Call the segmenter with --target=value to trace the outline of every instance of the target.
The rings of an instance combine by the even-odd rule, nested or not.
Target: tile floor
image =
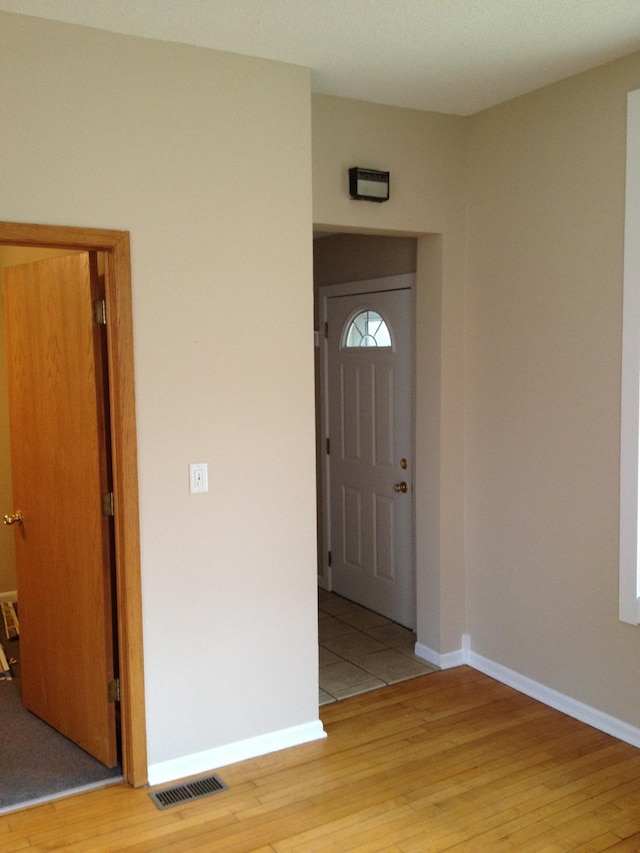
[[[416,636],[412,631],[337,595],[319,589],[319,660],[320,706],[435,671],[434,667],[414,654]]]

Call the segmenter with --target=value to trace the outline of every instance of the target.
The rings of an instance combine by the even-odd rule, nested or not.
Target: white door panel
[[[404,289],[331,296],[326,299],[328,330],[327,336],[328,428],[330,443],[329,466],[329,511],[333,590],[404,625],[414,626],[413,509],[411,482],[412,431],[411,426],[411,290]],[[391,346],[378,345],[367,333],[363,339],[367,345],[347,346],[349,328],[353,319],[365,311],[371,311],[383,318],[391,334]],[[396,484],[407,483],[407,492],[396,491]],[[374,322],[364,329],[375,328]]]

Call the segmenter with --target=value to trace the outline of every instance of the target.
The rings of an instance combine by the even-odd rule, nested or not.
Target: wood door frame
[[[105,292],[108,322],[106,327],[107,339],[114,503],[116,591],[123,780],[136,787],[144,786],[148,780],[145,712],[139,519],[133,350],[133,330],[129,232],[123,231],[0,222],[0,245],[48,248],[103,252],[105,256]]]

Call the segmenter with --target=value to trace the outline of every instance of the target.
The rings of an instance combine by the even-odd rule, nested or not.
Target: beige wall
[[[140,488],[145,655],[150,762],[161,763],[317,719],[311,244],[312,220],[319,229],[417,238],[416,469],[418,641],[439,653],[456,651],[466,630],[475,652],[638,726],[639,633],[617,621],[617,519],[625,92],[640,85],[637,55],[465,120],[319,95],[312,98],[306,69],[0,14],[0,56],[4,127],[0,140],[0,219],[127,229],[131,231]],[[382,205],[348,198],[347,169],[354,165],[391,171],[391,200]],[[210,494],[188,496],[188,463],[209,462]]]
[[[319,95],[313,95],[313,198],[315,226],[321,230],[417,237],[416,352],[416,420],[415,501],[418,524],[416,548],[418,641],[439,654],[459,649],[465,626],[463,480],[463,342],[465,251],[465,119]],[[381,204],[349,199],[348,168],[354,165],[390,171],[390,200]]]
[[[638,630],[617,620],[620,357],[626,93],[640,86],[638,55],[633,56],[461,121],[322,96],[314,96],[314,219],[316,227],[370,233],[434,234],[418,239],[417,396],[417,549],[419,641],[442,653],[459,647],[466,630],[474,653],[633,725],[640,723],[637,687],[640,667]],[[353,165],[391,170],[392,201],[379,206],[348,199],[347,170]]]
[[[0,76],[3,94],[3,132],[0,138],[0,219],[123,229],[131,232],[148,742],[150,763],[155,765],[318,720],[316,586],[309,72],[305,69],[156,41],[121,36],[4,13],[0,17]],[[188,495],[188,464],[208,461],[210,491],[204,495]]]
[[[466,489],[468,630],[474,652],[637,726],[640,722],[640,634],[637,628],[618,622],[618,520],[622,266],[625,160],[626,92],[640,86],[640,56],[636,55],[482,113],[469,121],[469,230],[466,356]]]
[[[416,272],[417,250],[415,239],[410,238],[349,234],[333,234],[314,239],[314,286],[319,287],[332,284],[369,279]]]

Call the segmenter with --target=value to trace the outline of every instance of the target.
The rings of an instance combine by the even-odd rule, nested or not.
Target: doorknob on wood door
[[[405,481],[401,481],[400,483],[395,484],[394,488],[396,492],[406,493],[408,491],[408,487],[406,482]]]
[[[15,524],[22,524],[23,518],[22,513],[18,510],[16,513],[4,515],[4,524],[9,526]]]

